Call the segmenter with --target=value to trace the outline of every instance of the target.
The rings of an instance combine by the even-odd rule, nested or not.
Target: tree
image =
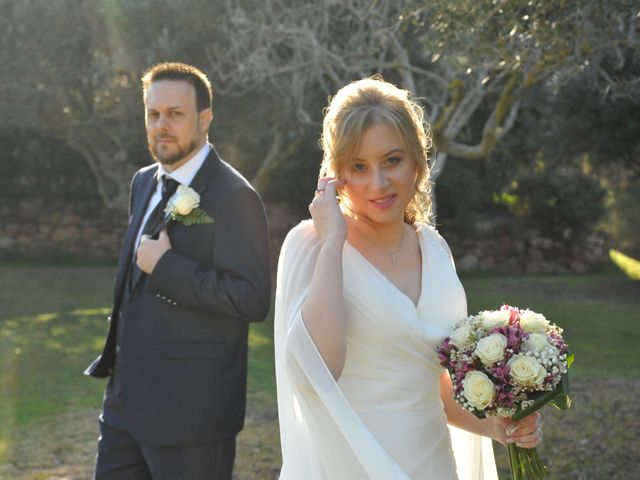
[[[226,44],[207,46],[208,57],[215,59],[227,85],[264,89],[293,111],[299,121],[316,125],[320,122],[319,98],[328,96],[350,81],[379,72],[389,80],[403,84],[424,100],[438,153],[433,163],[433,180],[441,174],[448,156],[475,159],[485,158],[513,126],[523,97],[535,86],[548,83],[559,87],[578,72],[591,68],[604,75],[602,66],[606,59],[616,58],[618,70],[623,69],[638,49],[638,8],[625,1],[573,0],[533,0],[526,2],[503,0],[366,1],[254,0],[235,2],[227,0],[227,20],[220,26],[226,33]],[[609,76],[609,89],[617,88],[616,78]]]
[[[145,154],[139,78],[143,69],[160,60],[178,60],[200,65],[213,80],[218,112],[213,128],[228,144],[232,162],[242,164],[260,190],[265,188],[284,164],[314,143],[327,96],[350,81],[378,72],[395,83],[406,85],[424,100],[438,152],[433,164],[434,180],[443,170],[447,156],[475,159],[485,158],[512,129],[524,97],[540,84],[558,89],[580,71],[593,71],[610,97],[635,89],[639,76],[631,67],[638,55],[638,7],[627,0],[532,0],[526,3],[513,0],[402,0],[323,0],[187,0],[177,3],[170,0],[48,0],[0,0],[0,60],[8,73],[0,79],[0,126],[33,128],[68,143],[90,167],[105,206],[125,209],[129,175],[147,158]]]
[[[123,45],[108,40],[118,35],[113,29],[113,17],[102,13],[95,2],[77,2],[70,0],[57,0],[50,2],[27,0],[19,2],[4,1],[2,5],[3,14],[0,18],[0,60],[10,74],[3,76],[1,87],[2,95],[1,107],[6,113],[0,122],[3,128],[16,127],[38,130],[43,136],[57,139],[67,144],[82,157],[93,173],[97,190],[105,206],[112,208],[126,208],[129,181],[136,165],[128,157],[135,150],[133,146],[141,137],[141,128],[132,127],[131,119],[139,119],[139,88],[135,76],[134,62],[125,60]]]

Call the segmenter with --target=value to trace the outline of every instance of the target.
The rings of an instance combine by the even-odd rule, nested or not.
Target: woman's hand
[[[515,443],[518,447],[527,448],[534,448],[541,442],[543,434],[542,431],[542,416],[538,411],[516,422],[507,417],[490,417],[486,420],[491,422],[487,436],[505,445]]]
[[[316,231],[321,243],[324,245],[334,242],[340,245],[346,240],[347,234],[346,222],[338,203],[336,195],[336,190],[344,184],[344,181],[336,179],[332,177],[323,177],[318,180],[318,184],[315,196],[309,207]]]

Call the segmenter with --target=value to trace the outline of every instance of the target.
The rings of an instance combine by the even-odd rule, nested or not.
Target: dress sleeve
[[[455,457],[458,476],[459,480],[498,480],[496,467],[491,439],[477,435],[461,429],[449,425],[452,448]]]
[[[459,480],[498,480],[491,439],[449,425],[452,449],[454,454]],[[445,239],[432,226],[426,226],[425,232],[434,242],[442,254],[452,266],[455,275],[455,263],[450,249]],[[466,301],[465,297],[463,316],[467,316]]]
[[[290,232],[283,245],[279,260],[275,309],[275,346],[278,405],[283,462],[280,480],[307,479],[311,480],[338,479],[409,480],[408,476],[382,447],[350,405],[322,359],[302,320],[301,308],[307,294],[320,248],[312,222],[302,222]]]

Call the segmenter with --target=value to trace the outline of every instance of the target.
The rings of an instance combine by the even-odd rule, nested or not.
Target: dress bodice
[[[422,260],[422,284],[418,304],[414,303],[353,247],[346,242],[343,252],[343,281],[347,334],[347,353],[344,369],[338,382],[334,381],[305,328],[301,310],[320,248],[311,222],[297,226],[285,241],[278,270],[278,288],[276,296],[276,367],[283,460],[281,479],[382,480],[457,479],[456,466],[439,387],[439,379],[444,370],[438,363],[436,347],[445,338],[456,321],[466,316],[466,298],[445,242],[433,228],[421,224],[417,229]],[[481,480],[482,475],[466,477]]]

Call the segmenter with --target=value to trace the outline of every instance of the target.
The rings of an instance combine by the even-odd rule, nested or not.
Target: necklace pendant
[[[399,268],[399,266],[400,260],[398,255],[396,252],[392,252],[391,255],[392,265],[393,263],[394,268]]]

